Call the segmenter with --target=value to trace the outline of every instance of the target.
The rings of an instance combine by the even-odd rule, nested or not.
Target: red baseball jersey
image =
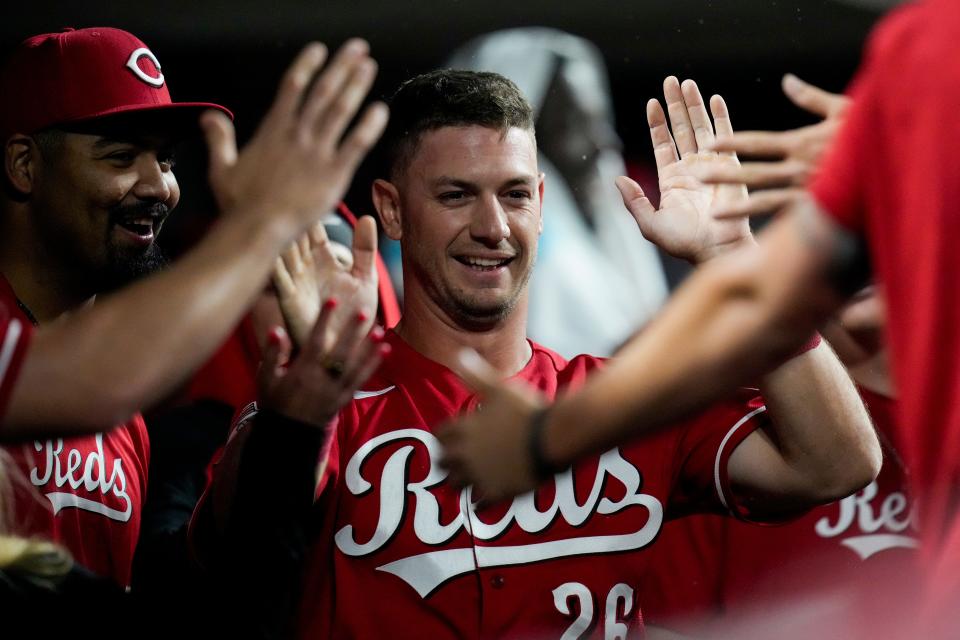
[[[765,409],[754,391],[720,404],[682,424],[575,465],[534,492],[482,509],[475,508],[470,490],[454,491],[437,461],[442,450],[432,430],[447,419],[478,407],[477,397],[451,370],[422,356],[391,331],[392,356],[341,413],[316,504],[322,528],[314,544],[302,602],[303,637],[422,638],[637,637],[644,633],[638,597],[650,557],[647,550],[668,518],[696,511],[723,512],[731,503],[726,470],[730,452],[765,419]],[[532,359],[516,377],[554,398],[560,390],[577,388],[603,361],[585,355],[569,361],[532,342]]]
[[[892,12],[873,33],[852,91],[854,102],[832,149],[828,153],[811,187],[813,195],[840,224],[868,240],[873,267],[888,299],[888,329],[899,402],[898,428],[903,431],[902,448],[918,501],[927,566],[943,568],[955,581],[956,594],[960,596],[960,430],[960,302],[954,278],[960,267],[960,157],[956,151],[960,138],[960,61],[956,41],[960,31],[960,6],[953,0],[937,0],[906,5]],[[948,545],[952,566],[945,566],[944,547]]]
[[[812,510],[800,518],[782,526],[762,526],[714,516],[697,516],[669,522],[654,548],[649,577],[644,586],[641,599],[648,622],[694,635],[706,628],[709,632],[738,624],[741,619],[775,607],[797,605],[811,599],[835,594],[848,600],[884,597],[886,585],[895,580],[906,580],[911,574],[918,545],[916,515],[907,488],[907,475],[894,440],[894,401],[864,389],[860,390],[880,436],[884,451],[884,463],[879,477],[866,488],[842,500]],[[809,637],[810,629],[788,637]]]
[[[145,496],[149,455],[149,443],[143,418],[138,414],[128,422],[105,433],[66,439],[61,438],[5,447],[25,478],[25,482],[16,484],[14,532],[19,535],[36,536],[55,541],[68,549],[76,561],[98,574],[113,579],[122,586],[129,586],[133,556],[140,527],[141,505]],[[13,318],[25,325],[30,325],[29,319],[17,306],[16,297],[6,280],[0,276],[0,303],[15,311]]]
[[[0,299],[0,425],[6,409],[7,403],[15,381],[32,333],[32,325],[28,322],[23,322],[20,318],[12,316],[7,307],[7,302]]]

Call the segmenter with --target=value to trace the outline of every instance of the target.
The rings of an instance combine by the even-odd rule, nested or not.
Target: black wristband
[[[550,404],[534,411],[528,423],[528,447],[534,475],[539,480],[544,480],[557,473],[563,469],[545,459],[542,440],[544,428],[550,413]]]

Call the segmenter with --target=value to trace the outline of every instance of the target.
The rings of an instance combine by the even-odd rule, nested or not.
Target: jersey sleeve
[[[731,454],[744,439],[767,422],[766,408],[756,390],[742,389],[733,398],[710,407],[690,420],[678,433],[674,473],[675,479],[666,516],[671,518],[698,512],[724,513],[747,519],[750,515],[735,499],[730,488],[728,465]]]
[[[19,319],[11,316],[4,303],[0,302],[0,422],[6,411],[8,400],[32,335],[33,327]]]

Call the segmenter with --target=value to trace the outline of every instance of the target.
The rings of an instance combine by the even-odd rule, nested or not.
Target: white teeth
[[[473,257],[468,257],[464,260],[471,266],[490,267],[501,265],[500,264],[505,261],[501,260],[488,259]]]

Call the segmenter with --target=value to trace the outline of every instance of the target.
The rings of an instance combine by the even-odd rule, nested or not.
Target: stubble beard
[[[432,297],[444,311],[458,326],[470,331],[485,331],[491,329],[508,318],[514,313],[521,298],[528,285],[533,265],[531,264],[529,269],[523,274],[521,280],[513,290],[494,300],[484,300],[471,290],[457,287],[444,282],[438,282],[438,278],[431,276],[430,280]]]

